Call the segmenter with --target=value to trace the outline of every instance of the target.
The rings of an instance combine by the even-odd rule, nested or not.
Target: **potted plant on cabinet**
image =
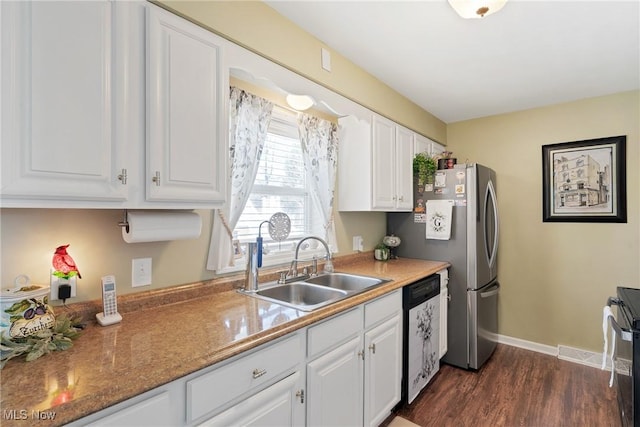
[[[430,156],[426,153],[419,153],[414,156],[413,162],[413,170],[414,174],[418,176],[418,185],[422,186],[426,183],[433,183],[435,172],[437,168],[437,164],[435,159]]]

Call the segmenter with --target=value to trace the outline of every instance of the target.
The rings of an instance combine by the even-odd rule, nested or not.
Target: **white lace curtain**
[[[338,252],[333,213],[333,203],[334,199],[338,148],[337,124],[302,113],[298,117],[298,123],[307,179],[311,186],[311,196],[313,204],[317,211],[321,213],[325,231],[325,236],[320,236],[326,240],[333,252]]]
[[[245,207],[253,185],[270,122],[273,106],[272,102],[239,89],[232,86],[230,93],[229,110],[230,164],[230,187],[229,202],[224,209],[213,210],[212,229],[207,265],[208,270],[217,270],[234,265],[233,236],[233,230],[239,219]]]

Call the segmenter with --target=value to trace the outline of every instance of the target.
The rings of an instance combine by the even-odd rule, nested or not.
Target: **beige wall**
[[[215,274],[205,269],[211,230],[211,211],[197,210],[203,220],[202,236],[196,240],[128,244],[123,241],[118,223],[122,218],[122,210],[40,209],[4,209],[0,210],[1,273],[2,287],[10,288],[16,275],[27,274],[34,283],[48,284],[53,252],[56,247],[63,244],[70,244],[69,251],[79,266],[82,277],[78,282],[78,295],[69,302],[100,299],[100,277],[109,274],[115,274],[119,294],[124,294],[195,282],[212,278]],[[385,233],[385,213],[347,213],[336,217],[336,224],[340,254],[352,253],[352,235],[363,235],[366,250],[372,250]],[[153,284],[148,287],[131,288],[131,259],[151,257],[153,261]]]
[[[157,3],[191,20],[232,41],[306,77],[368,108],[436,141],[446,145],[446,124],[396,92],[359,67],[353,64],[262,2],[256,1],[180,1],[161,0]],[[321,47],[331,52],[331,72],[324,71],[321,66]]]
[[[602,351],[602,308],[608,296],[615,295],[616,285],[640,287],[640,174],[640,110],[640,95],[637,91],[456,123],[448,125],[449,148],[460,158],[488,165],[496,170],[501,225],[499,260],[499,278],[502,285],[499,307],[499,332],[505,335],[554,346],[560,344],[595,351]],[[541,145],[619,135],[627,135],[628,224],[602,223],[542,223],[542,198]]]

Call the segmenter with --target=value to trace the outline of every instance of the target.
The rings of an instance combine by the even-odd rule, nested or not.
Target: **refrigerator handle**
[[[500,285],[496,282],[494,285],[490,286],[490,290],[485,291],[480,293],[480,297],[483,298],[487,298],[498,294],[499,293]]]
[[[499,221],[497,203],[497,198],[494,185],[491,179],[488,183],[487,192],[486,198],[491,198],[493,209],[494,227],[493,246],[491,249],[491,253],[489,257],[489,265],[493,265],[495,263],[497,255],[499,234]],[[485,228],[485,239],[488,239]],[[487,247],[489,242],[488,241],[484,243]],[[486,199],[485,201],[485,206],[487,206]],[[484,224],[484,225],[486,229],[486,224]]]

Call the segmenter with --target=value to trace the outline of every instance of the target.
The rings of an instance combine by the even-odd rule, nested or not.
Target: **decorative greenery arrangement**
[[[56,317],[53,328],[41,330],[34,334],[23,338],[16,338],[10,339],[3,334],[0,338],[0,368],[1,370],[10,359],[26,354],[26,361],[31,361],[40,357],[53,351],[67,350],[73,346],[73,340],[79,337],[80,333],[79,322],[63,314]]]
[[[426,182],[433,177],[437,168],[437,163],[435,159],[425,153],[419,153],[414,156],[413,162],[413,173],[418,175],[419,182]]]

